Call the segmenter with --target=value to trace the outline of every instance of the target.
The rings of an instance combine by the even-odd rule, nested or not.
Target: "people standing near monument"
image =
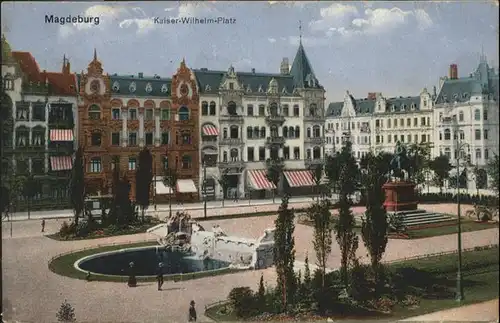
[[[190,303],[189,313],[189,317],[188,321],[191,322],[196,322],[197,320],[197,315],[195,307],[195,302],[193,299]]]
[[[161,261],[158,265],[157,273],[158,291],[161,291],[162,286],[164,282],[163,271],[163,264]]]

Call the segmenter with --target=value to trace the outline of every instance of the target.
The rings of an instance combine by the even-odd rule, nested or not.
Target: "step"
[[[420,219],[435,218],[450,217],[450,216],[439,214],[424,214],[426,215],[422,215],[411,217],[403,217],[403,220],[415,220]]]
[[[427,211],[422,209],[419,209],[415,210],[400,211],[394,212],[387,212],[390,213],[396,213],[405,215],[418,214],[423,213],[427,213]]]
[[[426,221],[416,223],[404,224],[407,226],[413,226],[427,224],[438,223],[449,222],[453,222],[449,219],[440,219],[436,220],[432,220]]]
[[[438,221],[445,220],[450,221],[454,219],[448,218],[440,217],[442,218],[432,218],[420,219],[408,221],[403,221],[404,224],[408,224],[415,223],[431,221]]]

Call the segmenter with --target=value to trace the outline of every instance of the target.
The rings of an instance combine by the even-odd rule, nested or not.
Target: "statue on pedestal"
[[[390,163],[391,175],[396,178],[403,180],[405,179],[405,174],[408,174],[408,165],[409,159],[407,155],[407,151],[404,145],[403,145],[398,141],[394,152],[394,156]]]

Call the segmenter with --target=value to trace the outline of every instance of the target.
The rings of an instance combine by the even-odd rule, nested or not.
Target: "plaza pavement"
[[[147,233],[80,241],[55,241],[43,236],[40,230],[40,220],[13,222],[12,238],[10,235],[10,223],[2,223],[2,284],[3,300],[8,300],[12,306],[13,318],[22,322],[56,322],[55,314],[65,298],[74,306],[78,322],[186,322],[189,300],[195,300],[200,322],[210,322],[203,314],[205,305],[225,299],[233,287],[245,285],[256,289],[261,273],[271,286],[275,280],[275,272],[273,267],[265,270],[250,271],[183,282],[166,282],[162,291],[156,291],[156,283],[144,283],[135,288],[129,288],[123,283],[99,282],[87,282],[57,275],[51,272],[47,266],[50,259],[64,252],[95,246],[101,244],[135,242],[155,239]],[[452,251],[456,249],[456,235],[414,240],[390,240],[383,260],[387,261],[439,252]],[[251,218],[208,220],[202,224],[207,229],[217,224],[230,235],[255,238],[262,234],[264,229],[273,227],[275,216],[261,216]],[[296,259],[302,262],[308,253],[311,264],[315,262],[312,241],[312,228],[302,225],[296,225],[295,236]],[[468,248],[498,243],[499,233],[498,228],[474,232],[463,233],[463,247]],[[340,265],[339,248],[334,238],[332,253],[328,260],[328,267],[335,268]],[[46,220],[46,234],[55,233],[59,228],[63,219]],[[422,205],[422,207],[433,211],[435,207],[447,213],[453,213],[455,205]],[[367,260],[365,249],[361,242],[357,255]],[[363,208],[356,208],[355,212],[360,212]]]
[[[490,301],[469,305],[428,314],[403,320],[404,321],[424,322],[451,321],[458,322],[471,321],[475,321],[498,322],[499,318],[499,300],[495,299]]]

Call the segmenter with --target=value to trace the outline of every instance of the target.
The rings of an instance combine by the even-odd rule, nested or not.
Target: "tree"
[[[224,169],[221,175],[217,180],[219,184],[222,189],[222,207],[224,207],[224,202],[227,195],[227,191],[229,187],[229,169]]]
[[[78,225],[78,219],[82,214],[84,210],[85,204],[85,192],[84,171],[83,148],[79,147],[77,150],[71,173],[70,186],[70,202],[74,212],[74,219],[75,225]]]
[[[288,208],[288,202],[289,198],[287,194],[282,198],[282,202],[279,208],[277,219],[275,220],[275,224],[274,263],[276,267],[277,277],[277,284],[276,289],[282,296],[282,309],[286,311],[288,304],[293,304],[293,297],[296,291],[296,282],[294,270],[295,255],[294,242],[294,210]]]
[[[359,178],[359,171],[355,160],[352,154],[352,143],[348,142],[342,148],[339,158],[341,159],[339,181],[339,215],[337,223],[335,225],[336,239],[341,251],[341,270],[340,268],[342,282],[347,286],[348,284],[348,272],[349,266],[355,258],[356,251],[358,247],[358,237],[354,231],[355,223],[354,215],[351,210],[352,202],[350,196],[356,191],[358,184],[355,179]]]
[[[340,172],[339,173],[340,167],[340,162],[339,153],[336,154],[332,156],[327,156],[325,163],[324,170],[325,170],[325,174],[328,180],[328,184],[330,188],[333,192],[337,192],[338,187],[338,183]]]
[[[264,282],[263,274],[262,273],[260,279],[259,284],[257,298],[257,302],[258,308],[259,310],[263,310],[266,304],[265,293],[266,292]]]
[[[332,236],[332,230],[333,220],[330,212],[331,204],[329,200],[325,199],[312,204],[308,209],[307,214],[309,218],[313,223],[314,227],[314,234],[313,243],[317,261],[317,267],[321,270],[322,286],[324,289],[325,285],[325,280],[327,261],[328,257],[331,252]]]
[[[76,322],[75,311],[71,304],[69,304],[66,299],[61,305],[60,309],[59,310],[56,314],[56,316],[59,322],[69,323],[70,322]]]
[[[440,189],[441,194],[444,186],[444,181],[449,178],[449,173],[452,168],[449,159],[446,155],[440,155],[433,159],[430,163],[430,167],[434,173],[436,182],[439,185]]]
[[[496,193],[496,194],[498,198],[499,192],[500,183],[499,180],[499,156],[495,154],[493,158],[488,162],[487,167],[487,172],[490,177],[490,186]]]
[[[430,161],[430,146],[427,144],[419,144],[416,143],[409,145],[407,150],[408,154],[408,174],[409,180],[418,185],[423,184],[426,180],[425,175],[426,171],[429,167]]]
[[[267,169],[266,176],[267,180],[274,184],[275,188],[274,190],[273,188],[273,203],[275,202],[275,198],[282,175],[284,167],[283,160],[279,158],[277,159],[268,159],[266,163]]]
[[[476,188],[476,193],[479,197],[479,190],[487,187],[487,171],[481,168],[477,165],[476,164],[473,168],[472,173]]]
[[[308,256],[307,253],[304,262],[304,277],[302,285],[303,287],[303,302],[306,306],[308,309],[312,305],[313,299],[312,285],[312,281]]]
[[[115,160],[115,166],[113,172],[113,198],[111,204],[108,221],[109,220],[111,224],[115,224],[126,225],[132,221],[134,217],[134,209],[132,204],[130,200],[130,189],[131,187],[126,175],[121,176],[119,163]]]
[[[30,174],[26,179],[23,186],[23,195],[26,199],[27,201],[28,213],[28,220],[30,217],[30,212],[32,200],[33,198],[39,190],[38,189],[38,182],[34,179],[33,175]]]
[[[319,201],[321,193],[321,184],[323,176],[324,169],[324,165],[315,165],[310,168],[311,174],[312,172],[312,177],[314,184],[315,190],[316,188],[317,200]]]
[[[152,168],[153,158],[149,150],[145,147],[139,154],[139,160],[138,168],[136,172],[136,200],[141,208],[141,212],[142,222],[144,222],[145,215],[145,211],[149,205],[149,200],[153,175]]]
[[[165,185],[171,189],[171,194],[169,194],[169,218],[172,218],[172,196],[176,197],[177,183],[178,179],[178,175],[176,170],[169,167],[165,169],[164,181]]]
[[[375,156],[369,153],[366,159],[367,163],[366,168],[363,172],[362,179],[362,183],[365,191],[366,203],[366,212],[362,224],[362,239],[370,257],[372,269],[375,275],[375,281],[378,283],[380,264],[381,259],[387,245],[388,239],[387,235],[388,231],[388,226],[387,213],[384,206],[385,193],[382,187],[385,182],[384,178],[384,174],[380,172],[383,160],[380,156]]]

